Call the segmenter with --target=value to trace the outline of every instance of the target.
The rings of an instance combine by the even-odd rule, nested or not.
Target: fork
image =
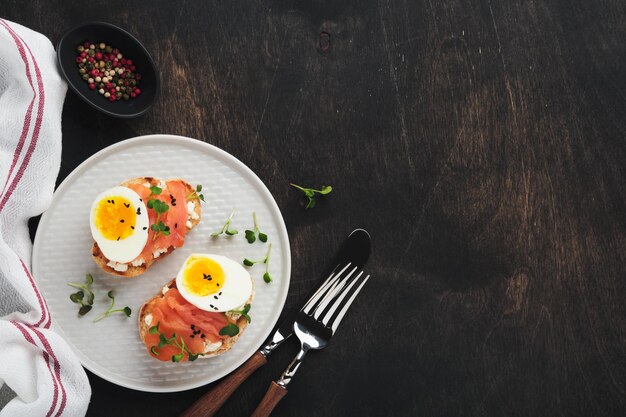
[[[302,363],[307,353],[311,349],[317,350],[325,348],[336,331],[347,310],[370,277],[369,275],[363,277],[363,271],[356,273],[359,268],[355,267],[350,270],[344,278],[342,274],[351,266],[348,264],[336,274],[332,274],[319,289],[303,307],[298,314],[293,327],[295,334],[301,342],[301,347],[299,352],[277,382],[273,381],[264,397],[252,415],[252,417],[268,417],[274,408],[287,393],[287,387]]]

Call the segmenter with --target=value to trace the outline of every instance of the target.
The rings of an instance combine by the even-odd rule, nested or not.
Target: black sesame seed
[[[205,336],[204,334],[203,334],[201,334],[201,338],[203,338],[204,340]]]
[[[131,207],[130,206],[130,204],[124,203],[124,206],[127,208]]]
[[[218,295],[221,296],[222,294],[221,290]]]
[[[114,200],[112,198],[111,203],[114,204],[115,204]]]
[[[121,219],[120,222],[123,223],[124,223],[124,219]]]
[[[210,306],[211,308],[215,308],[211,303]]]
[[[192,338],[193,338],[196,336],[193,334],[189,336]]]
[[[144,227],[141,229],[146,230],[147,230],[147,227]]]
[[[118,236],[117,241],[121,240],[120,239],[120,236]]]
[[[217,284],[218,288],[220,285],[218,282]]]
[[[217,300],[218,298],[218,296],[214,296],[213,298]]]
[[[174,227],[177,228],[177,223],[175,223]]]
[[[195,329],[195,325],[193,323],[190,327],[191,329]]]

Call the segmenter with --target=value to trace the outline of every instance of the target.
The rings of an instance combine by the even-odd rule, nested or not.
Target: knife
[[[179,417],[212,417],[241,384],[256,370],[267,363],[267,359],[273,351],[293,334],[293,325],[298,311],[295,311],[284,319],[265,344],[251,358],[235,371],[221,381],[214,388],[204,395]],[[333,268],[329,275],[335,273],[349,263],[354,266],[363,267],[369,257],[370,251],[370,234],[363,229],[355,229],[348,237],[343,244],[336,257]]]

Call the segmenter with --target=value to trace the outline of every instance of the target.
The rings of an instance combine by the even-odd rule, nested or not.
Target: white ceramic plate
[[[169,135],[150,135],[123,141],[98,152],[75,169],[57,189],[50,207],[44,214],[38,227],[33,250],[33,272],[51,311],[55,330],[65,338],[86,368],[110,382],[133,389],[156,392],[174,392],[198,387],[219,379],[234,370],[252,355],[269,334],[277,320],[286,298],[290,277],[290,252],[287,232],[280,212],[270,192],[256,175],[235,157],[213,146],[197,140]],[[262,278],[265,267],[261,264],[250,268],[255,287],[255,298],[250,311],[252,322],[232,349],[221,356],[183,363],[161,362],[149,357],[138,335],[137,313],[141,305],[159,292],[161,287],[172,278],[190,253],[199,252],[222,254],[240,262],[245,257],[259,259],[264,257],[269,242],[273,243],[269,268],[274,281],[267,285]],[[144,176],[185,179],[193,185],[202,184],[206,202],[202,207],[202,222],[187,237],[184,247],[178,249],[137,278],[127,279],[110,276],[99,269],[91,259],[90,249],[93,242],[89,225],[89,211],[93,200],[99,193],[128,179]],[[87,271],[94,276],[95,301],[93,310],[82,318],[77,315],[78,306],[70,301],[69,296],[73,291],[65,282],[83,282]],[[133,312],[131,319],[121,315],[112,315],[97,323],[91,321],[108,307],[108,290],[115,290],[117,307],[130,306]],[[244,230],[252,227],[252,211],[257,213],[260,228],[270,237],[267,243],[248,244],[243,235]],[[212,238],[210,232],[219,230],[233,208],[236,210],[232,226],[240,231],[237,236]]]

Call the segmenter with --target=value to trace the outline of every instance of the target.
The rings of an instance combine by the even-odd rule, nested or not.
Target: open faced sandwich
[[[92,247],[92,256],[97,265],[107,273],[124,277],[134,277],[144,273],[155,261],[164,257],[176,248],[183,246],[186,234],[199,223],[201,211],[200,199],[197,190],[181,179],[164,180],[148,177],[132,179],[101,193],[92,204],[90,216],[91,233],[95,242]]]
[[[249,273],[238,263],[224,256],[208,254],[193,254],[188,257],[175,278],[163,287],[161,293],[151,299],[141,307],[139,315],[139,334],[149,354],[158,360],[178,362],[219,355],[230,349],[241,335],[250,320],[249,312],[254,293],[253,284]]]

